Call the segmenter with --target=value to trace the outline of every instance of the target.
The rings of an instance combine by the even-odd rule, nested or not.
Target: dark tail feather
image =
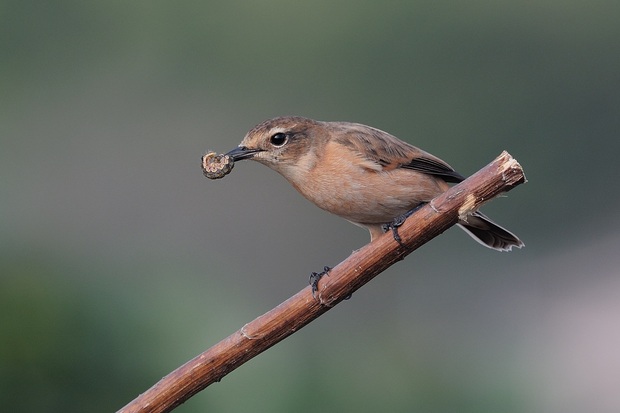
[[[466,221],[459,222],[459,226],[477,241],[483,245],[496,250],[503,251],[509,251],[514,247],[520,248],[525,245],[519,238],[507,230],[496,224],[480,212],[474,212],[472,215],[468,216]]]

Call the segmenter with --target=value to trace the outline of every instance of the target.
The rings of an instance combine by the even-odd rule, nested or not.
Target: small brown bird
[[[344,122],[323,122],[301,117],[280,117],[263,122],[249,131],[238,147],[226,154],[234,161],[249,159],[259,162],[281,174],[306,198],[321,208],[370,231],[371,241],[383,233],[390,224],[405,219],[409,212],[449,189],[448,183],[459,183],[465,178],[442,160],[378,129],[360,124]],[[483,245],[496,250],[506,251],[525,245],[515,235],[494,223],[479,211],[458,223],[466,232]]]

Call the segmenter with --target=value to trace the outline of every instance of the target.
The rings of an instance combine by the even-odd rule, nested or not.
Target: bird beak
[[[252,149],[242,146],[240,146],[226,153],[227,156],[231,157],[233,161],[237,161],[252,158],[255,153],[263,151],[262,149]]]

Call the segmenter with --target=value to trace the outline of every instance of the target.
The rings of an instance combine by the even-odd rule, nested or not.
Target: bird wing
[[[346,124],[349,133],[342,135],[338,142],[357,152],[364,158],[378,165],[384,170],[392,170],[398,168],[403,168],[439,177],[446,182],[458,183],[464,180],[463,176],[457,172],[449,165],[440,159],[381,130],[360,124]]]

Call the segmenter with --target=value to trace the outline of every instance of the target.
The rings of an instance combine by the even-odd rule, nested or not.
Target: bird
[[[357,123],[320,121],[298,116],[284,116],[267,120],[253,127],[245,136],[238,146],[226,154],[232,161],[251,160],[262,164],[281,174],[300,194],[320,208],[345,219],[370,231],[371,243],[390,228],[394,230],[394,238],[400,243],[396,229],[411,213],[447,190],[451,184],[460,182],[466,179],[444,161],[388,133],[373,127]],[[459,221],[458,225],[480,244],[498,251],[510,251],[513,247],[520,248],[525,245],[517,236],[495,223],[481,212],[475,211]]]

